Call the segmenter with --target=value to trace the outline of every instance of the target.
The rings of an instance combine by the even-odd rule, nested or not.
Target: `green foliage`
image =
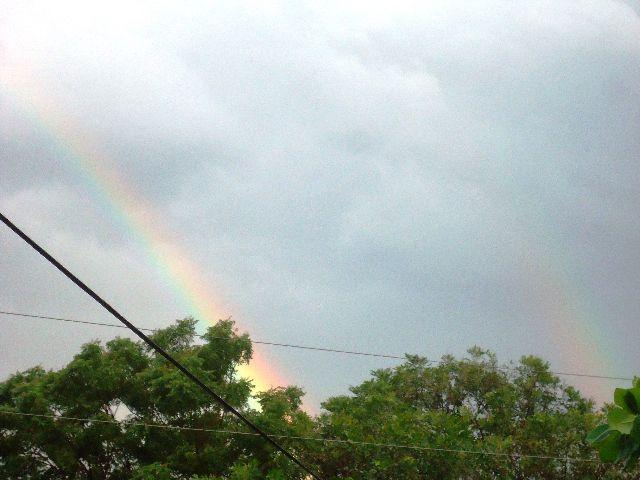
[[[215,429],[232,429],[238,426],[218,405],[163,359],[139,343],[125,338],[117,338],[102,345],[97,342],[86,344],[67,366],[58,371],[46,371],[39,367],[17,374],[0,384],[0,409],[11,411],[114,421],[121,423],[87,423],[53,418],[0,415],[0,478],[30,478],[73,479],[183,478],[199,475],[227,475],[230,465],[247,455],[243,446],[222,435],[144,427],[131,422],[170,424]],[[185,364],[238,408],[247,408],[251,385],[250,381],[230,375],[239,364],[249,362],[252,350],[248,337],[236,335],[232,320],[221,321],[206,332],[203,345],[194,345],[196,320],[188,318],[154,334],[153,339],[169,350]]]
[[[614,404],[609,406],[606,417],[607,423],[600,425],[589,433],[586,440],[597,448],[602,462],[618,462],[623,464],[627,469],[631,469],[635,466],[640,455],[640,378],[634,378],[633,387],[628,389],[617,388],[614,392]]]
[[[536,357],[524,357],[510,370],[499,369],[495,354],[477,347],[470,349],[466,358],[443,357],[438,365],[411,354],[399,366],[374,371],[369,379],[351,389],[350,394],[326,399],[321,413],[312,417],[302,407],[304,392],[296,386],[281,387],[258,393],[250,403],[251,382],[236,375],[238,365],[251,361],[252,345],[247,335],[238,335],[231,320],[221,321],[198,337],[195,320],[188,318],[155,333],[153,338],[265,430],[278,436],[286,447],[328,480],[519,479],[557,479],[572,478],[625,479],[638,478],[638,472],[599,462],[588,441],[598,445],[602,459],[609,461],[632,455],[640,437],[639,390],[617,391],[607,424],[592,430],[604,418],[593,410],[593,404],[552,374],[547,363]],[[15,374],[0,384],[0,409],[43,416],[0,415],[0,479],[51,479],[302,480],[308,477],[258,436],[150,427],[142,424],[167,424],[213,430],[247,430],[165,361],[140,343],[124,338],[117,338],[104,344],[93,342],[85,344],[69,364],[55,372],[37,367]],[[49,415],[106,420],[112,423],[74,421]],[[419,446],[425,449],[379,447],[372,443]],[[550,457],[575,457],[595,461],[569,462]],[[458,451],[489,451],[498,455],[465,454]],[[309,441],[320,436],[340,442]],[[542,455],[533,460],[525,455]]]
[[[591,402],[582,398],[576,390],[564,384],[550,372],[548,364],[537,357],[524,357],[509,371],[498,369],[495,354],[475,347],[469,350],[469,357],[459,360],[446,355],[438,365],[432,365],[420,356],[407,356],[406,363],[394,368],[374,371],[371,379],[351,389],[352,395],[331,398],[323,404],[325,411],[318,419],[320,433],[324,436],[344,440],[425,446],[427,450],[394,449],[357,444],[351,445],[335,444],[327,446],[317,460],[326,478],[377,479],[472,479],[516,478],[527,479],[605,478],[635,478],[613,468],[607,468],[596,462],[566,462],[563,457],[593,458],[584,436],[598,421]],[[478,455],[457,453],[452,450],[495,452],[499,455]],[[537,455],[561,458],[526,458],[521,455]]]
[[[159,463],[155,463],[140,467],[133,473],[132,480],[172,480],[173,478],[170,469],[163,465]]]

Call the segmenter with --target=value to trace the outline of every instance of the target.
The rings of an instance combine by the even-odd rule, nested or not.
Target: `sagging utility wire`
[[[407,356],[380,353],[348,350],[325,347],[314,346],[256,340],[251,339],[252,343],[256,344],[323,352],[392,359],[405,360]],[[66,318],[51,316],[0,310],[0,315],[5,315],[17,317],[52,320],[62,322],[121,328],[126,328],[125,326],[117,324]],[[621,381],[633,381],[631,377],[614,376],[577,372],[550,371],[549,373],[560,376],[584,377],[588,378]],[[495,367],[495,370],[506,372],[512,371],[517,372],[519,367],[512,367],[505,365]],[[427,360],[427,364],[442,364],[443,362],[439,360]],[[154,332],[158,329],[146,328],[140,327],[140,330]],[[229,337],[209,337],[222,340],[229,340]]]
[[[597,461],[591,458],[567,457],[539,454],[523,454],[512,452],[499,452],[483,450],[460,449],[444,447],[432,447],[428,446],[352,440],[347,439],[286,435],[271,435],[275,438],[326,443],[343,444],[358,446],[365,446],[394,449],[402,449],[420,451],[430,451],[471,455],[508,457],[515,458],[525,458],[541,460],[557,460],[565,462],[582,463],[589,463]],[[0,410],[0,414],[29,417],[46,418],[92,423],[96,423],[139,426],[180,431],[194,431],[219,434],[246,436],[254,436],[259,434],[253,432],[243,432],[234,430],[179,426],[168,424],[151,423],[132,420],[118,421],[114,420],[83,418],[60,415],[29,413],[6,410]]]

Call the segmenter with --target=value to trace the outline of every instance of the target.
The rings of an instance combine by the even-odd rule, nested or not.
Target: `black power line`
[[[242,422],[259,435],[315,479],[321,480],[317,474],[250,420],[207,385],[188,369],[129,321],[113,307],[59,262],[0,212],[0,220],[31,247],[104,308],[133,332],[148,345],[172,364],[193,382],[231,413],[238,417]]]
[[[325,352],[374,357],[404,360],[405,356],[358,351],[345,350],[326,347],[321,347],[255,340],[251,339],[251,343],[274,346]],[[125,326],[116,324],[57,317],[0,310],[0,314],[10,316],[51,320],[70,323],[83,324],[121,328],[126,328]],[[569,376],[613,380],[632,381],[633,379],[629,377],[599,375],[595,374],[572,372],[548,371],[552,374],[562,376]],[[517,371],[517,367],[502,366],[497,368],[498,370],[509,371]],[[427,360],[431,364],[441,364],[443,361],[433,360]],[[140,328],[140,330],[154,332],[158,329],[144,328]],[[211,337],[223,340],[229,340],[229,337]]]

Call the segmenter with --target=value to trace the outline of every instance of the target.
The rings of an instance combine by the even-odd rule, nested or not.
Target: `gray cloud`
[[[638,168],[640,113],[640,19],[632,4],[611,1],[502,3],[486,1],[386,7],[319,8],[313,5],[210,7],[113,7],[95,12],[83,5],[40,16],[19,5],[11,9],[13,25],[0,39],[6,54],[0,69],[26,64],[43,94],[55,101],[145,201],[153,203],[180,245],[189,250],[209,281],[218,285],[232,315],[257,338],[391,352],[460,353],[474,342],[495,349],[506,359],[532,352],[546,356],[558,370],[595,368],[627,375],[639,356],[631,341],[637,332],[640,225],[633,214],[640,206]],[[0,96],[1,206],[144,324],[161,325],[181,314],[184,307],[132,237],[65,158],[68,154],[27,113],[10,89]],[[4,233],[1,301],[9,308],[75,316],[102,315]],[[360,380],[381,362],[274,350],[264,352],[292,380],[308,389],[314,402]],[[60,333],[54,325],[39,325],[29,345],[4,357],[5,373],[38,361],[58,365],[70,352],[52,351],[38,358],[33,352]],[[567,338],[554,339],[553,322],[575,322],[569,328],[590,330],[596,324],[606,335],[588,349],[612,361],[584,365]],[[26,339],[14,322],[1,338],[3,352]],[[603,398],[612,385],[582,381],[584,392]],[[92,335],[105,337],[105,330],[86,330],[68,349]]]

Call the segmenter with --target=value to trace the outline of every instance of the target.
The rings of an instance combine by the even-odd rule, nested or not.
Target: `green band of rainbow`
[[[220,306],[219,301],[202,274],[186,253],[177,246],[171,235],[164,231],[159,216],[151,205],[143,200],[112,167],[113,161],[92,142],[69,114],[61,109],[60,104],[43,94],[44,90],[33,85],[32,78],[14,68],[1,74],[0,83],[4,92],[18,99],[20,106],[42,130],[46,132],[69,165],[84,178],[96,197],[109,209],[115,219],[134,236],[160,274],[168,281],[190,315],[210,326],[218,320],[229,316]],[[285,384],[273,365],[268,365],[256,350],[250,364],[241,366],[238,373],[253,381],[255,389],[260,390]]]
[[[74,170],[82,175],[94,193],[126,230],[134,235],[160,273],[169,281],[173,289],[191,315],[209,324],[228,316],[220,307],[220,303],[201,272],[163,229],[154,208],[143,200],[112,167],[113,163],[82,131],[71,119],[69,113],[62,110],[61,105],[45,94],[45,89],[34,83],[35,75],[29,75],[22,66],[9,68],[0,73],[0,86],[7,95],[18,100],[20,106],[51,138]],[[590,296],[573,285],[572,277],[562,265],[562,254],[554,252],[553,241],[547,242],[543,252],[538,245],[541,236],[554,237],[544,232],[529,232],[525,235],[536,240],[530,242],[531,257],[525,260],[526,267],[532,274],[532,284],[548,289],[543,294],[545,319],[540,319],[548,330],[547,336],[572,369],[577,371],[612,372],[612,361],[606,353],[609,349],[600,340],[608,338],[601,321],[594,315],[584,311]],[[284,383],[274,367],[270,365],[256,352],[250,366],[243,366],[240,373],[252,379],[258,391]]]

